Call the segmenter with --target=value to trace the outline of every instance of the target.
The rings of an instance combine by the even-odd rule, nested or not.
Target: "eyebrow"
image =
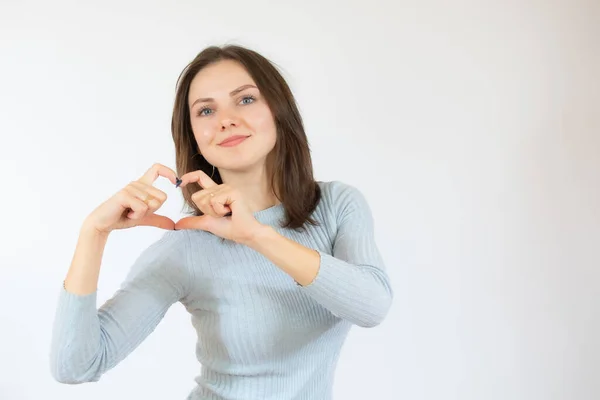
[[[247,89],[250,88],[256,88],[256,86],[250,84],[246,84],[241,86],[234,90],[230,92],[230,96],[234,96],[242,91]],[[198,99],[194,101],[190,107],[190,109],[194,107],[197,103],[214,101],[214,98],[198,98]]]

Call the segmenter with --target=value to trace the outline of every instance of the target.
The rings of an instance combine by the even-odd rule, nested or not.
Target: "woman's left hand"
[[[217,184],[206,174],[199,170],[185,174],[181,178],[181,187],[196,181],[203,189],[193,194],[191,198],[204,215],[181,218],[175,225],[175,229],[199,229],[207,231],[223,238],[244,244],[249,243],[264,225],[257,221],[237,190],[226,184]]]

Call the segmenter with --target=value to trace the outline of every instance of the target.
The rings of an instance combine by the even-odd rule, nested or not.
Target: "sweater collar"
[[[282,202],[278,204],[259,211],[252,213],[258,222],[268,225],[272,226],[276,225],[279,226],[283,220],[285,215],[285,210]]]

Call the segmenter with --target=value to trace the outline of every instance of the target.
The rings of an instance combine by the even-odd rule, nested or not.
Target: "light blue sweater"
[[[140,255],[120,290],[98,310],[95,293],[81,297],[62,289],[59,298],[51,348],[51,372],[56,380],[66,383],[78,383],[96,381],[133,351],[156,327],[172,304],[180,301],[192,316],[192,323],[197,332],[197,358],[201,365],[201,373],[196,379],[197,385],[187,399],[278,399],[331,399],[335,368],[341,348],[351,326],[372,327],[380,323],[387,314],[393,295],[389,280],[375,242],[372,215],[364,196],[355,187],[336,181],[319,183],[323,196],[313,215],[320,226],[307,225],[304,232],[281,228],[278,223],[284,216],[283,206],[279,205],[254,213],[258,221],[275,227],[281,234],[320,253],[321,263],[317,277],[310,285],[302,286],[259,253],[247,247],[200,230],[169,231]]]

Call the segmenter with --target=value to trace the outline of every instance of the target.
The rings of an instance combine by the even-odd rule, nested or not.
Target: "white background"
[[[373,329],[354,328],[343,350],[335,382],[335,399],[586,400],[600,397],[600,307],[598,303],[600,245],[600,3],[596,1],[318,1],[286,2],[248,1],[179,1],[43,2],[3,0],[0,11],[0,153],[1,189],[0,300],[0,399],[184,399],[200,369],[194,358],[194,332],[182,305],[174,306],[157,329],[132,355],[96,383],[71,386],[52,381],[48,360],[50,335],[59,288],[69,266],[81,220],[96,206],[156,162],[175,166],[170,124],[175,81],[183,67],[208,44],[238,43],[254,48],[279,65],[297,97],[313,152],[316,175],[319,180],[342,180],[364,191],[375,215],[378,241],[396,292],[395,302],[385,323]],[[163,234],[151,228],[136,228],[110,236],[100,280],[99,301],[105,301],[117,288],[140,251]],[[177,219],[182,205],[178,192],[163,180],[156,184],[172,196],[163,213]]]

